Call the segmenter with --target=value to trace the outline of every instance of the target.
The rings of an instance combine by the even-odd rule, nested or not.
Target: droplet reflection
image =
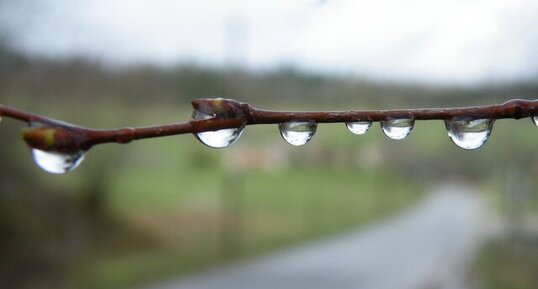
[[[479,148],[487,141],[492,129],[494,120],[489,119],[459,119],[455,120],[447,120],[445,123],[449,136],[456,145],[467,150],[471,150]]]
[[[348,122],[347,121],[346,126],[351,133],[359,135],[365,134],[368,131],[372,124],[372,122],[368,121],[358,121],[356,122]]]
[[[286,123],[282,123],[278,125],[280,132],[281,136],[290,144],[296,146],[300,146],[305,144],[312,138],[316,131],[317,127],[317,123],[313,122],[290,122]]]
[[[409,118],[400,118],[396,119],[389,119],[381,122],[381,127],[385,135],[390,138],[395,140],[399,140],[403,139],[408,135],[409,135],[414,125],[414,120]]]
[[[64,174],[72,171],[77,168],[84,159],[84,152],[80,151],[72,154],[67,154],[55,152],[48,152],[36,149],[31,149],[33,157],[36,164],[43,170],[53,174]]]

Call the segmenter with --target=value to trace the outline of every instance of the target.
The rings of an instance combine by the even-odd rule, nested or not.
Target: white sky
[[[49,56],[82,55],[122,64],[142,61],[166,65],[186,61],[219,66],[235,62],[252,69],[264,69],[286,64],[323,73],[335,73],[384,80],[452,84],[470,84],[486,81],[507,81],[538,75],[538,1],[534,0],[275,0],[159,0],[145,1],[123,0],[56,0],[32,0],[41,4],[31,7],[22,7],[15,4],[5,4],[0,13],[15,33],[15,43],[24,50]]]

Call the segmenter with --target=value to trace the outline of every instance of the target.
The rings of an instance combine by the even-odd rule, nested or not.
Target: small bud
[[[197,99],[192,101],[193,111],[191,124],[195,132],[212,131],[216,131],[220,129],[228,129],[237,128],[241,130],[248,123],[249,111],[249,105],[232,99],[215,98],[213,99]]]
[[[61,127],[42,126],[40,127],[34,127],[23,129],[22,134],[25,141],[30,147],[45,151],[52,151],[64,153],[70,153],[82,150],[81,149],[80,144],[83,140],[81,134],[71,130]]]
[[[214,118],[220,119],[231,118],[246,118],[248,114],[248,105],[244,103],[232,99],[216,98],[210,98],[206,99],[197,99],[192,101],[192,105],[195,111],[206,115],[210,115]]]

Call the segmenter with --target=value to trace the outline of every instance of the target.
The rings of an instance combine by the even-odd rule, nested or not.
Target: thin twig
[[[508,118],[517,119],[538,115],[538,100],[523,100],[519,99],[511,100],[499,105],[478,106],[470,107],[389,110],[340,111],[294,112],[273,111],[257,109],[248,104],[229,99],[197,99],[192,102],[194,109],[212,117],[211,119],[197,120],[192,120],[188,122],[147,127],[111,129],[107,130],[86,128],[35,114],[0,105],[0,116],[19,120],[32,124],[39,124],[24,131],[24,138],[30,146],[41,149],[65,152],[90,149],[92,146],[103,143],[127,143],[133,140],[218,130],[228,128],[235,128],[257,124],[275,124],[293,121],[309,121],[319,123],[331,123],[365,121],[381,121],[399,118],[407,118],[415,120],[446,120],[458,118],[475,119],[504,119]]]

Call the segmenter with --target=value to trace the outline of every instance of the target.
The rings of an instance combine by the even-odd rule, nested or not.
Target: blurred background
[[[0,126],[0,288],[194,288],[266,288],[261,283],[292,280],[270,288],[535,288],[538,283],[538,153],[538,130],[529,119],[497,121],[490,139],[477,151],[465,151],[452,144],[441,121],[417,122],[412,133],[400,142],[385,137],[376,122],[365,136],[352,135],[343,124],[319,125],[315,137],[304,147],[292,147],[281,139],[276,126],[250,126],[233,146],[217,150],[208,148],[189,135],[139,141],[126,145],[102,145],[92,149],[79,169],[66,175],[49,175],[35,166],[27,147],[20,138],[21,123],[4,118]],[[538,94],[538,3],[531,0],[414,0],[402,1],[378,0],[174,1],[170,0],[134,1],[0,0],[0,103],[89,127],[109,128],[183,122],[190,118],[190,99],[227,96],[261,108],[291,110],[384,109],[478,105],[500,103],[513,98],[535,99]],[[283,276],[262,269],[268,257],[277,267],[290,268]],[[219,276],[222,268],[230,268],[229,275]],[[331,270],[326,264],[341,266],[343,270]],[[254,279],[242,280],[243,272]],[[310,284],[315,276],[324,280]]]

